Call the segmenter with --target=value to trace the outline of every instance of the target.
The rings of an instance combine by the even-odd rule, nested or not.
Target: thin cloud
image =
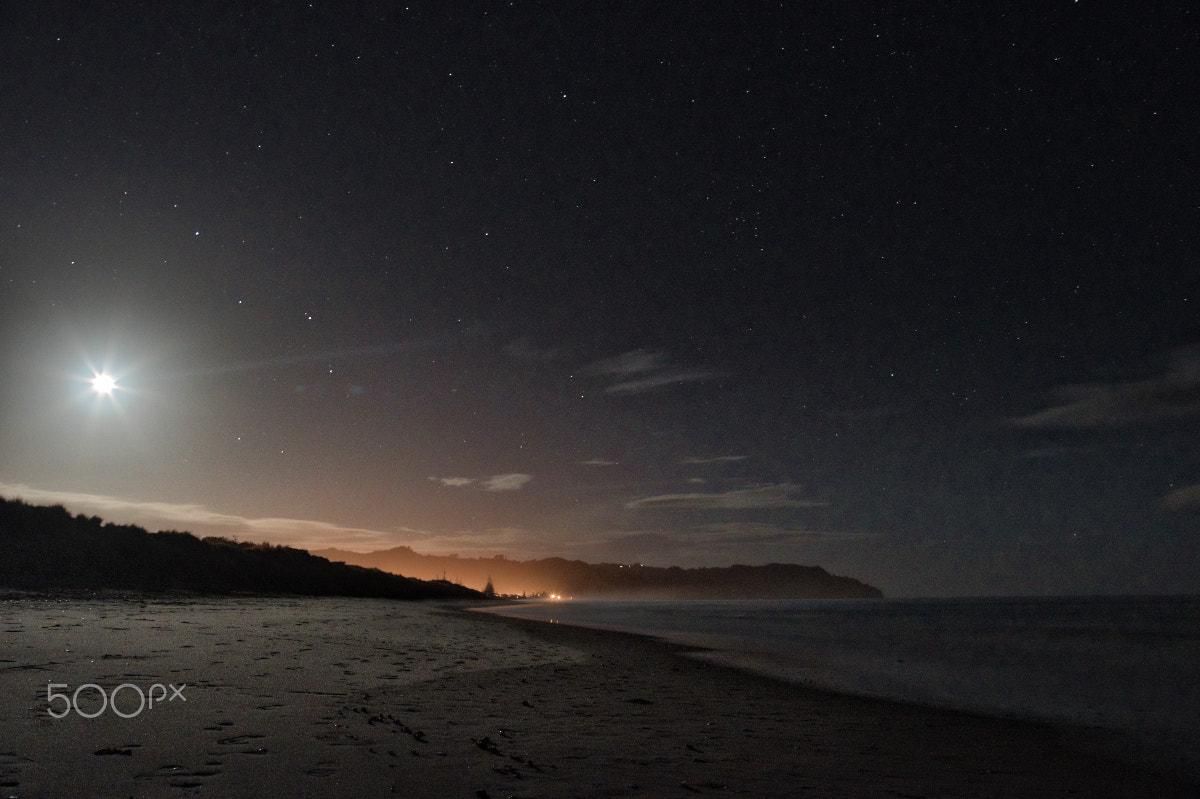
[[[692,368],[672,367],[664,352],[639,349],[594,362],[580,370],[582,374],[601,375],[619,379],[616,383],[605,388],[605,394],[637,394],[675,385],[718,377],[722,373],[711,370]]]
[[[710,370],[681,370],[666,372],[641,379],[619,383],[606,388],[604,393],[615,394],[631,394],[642,393],[662,387],[705,380],[721,376],[718,372]]]
[[[475,478],[457,477],[440,477],[430,476],[428,480],[440,483],[444,486],[449,487],[468,487],[476,482]]]
[[[666,362],[666,355],[661,352],[638,349],[620,355],[598,361],[586,367],[582,371],[586,374],[629,375],[652,371],[663,367]]]
[[[518,490],[522,488],[533,479],[532,475],[520,473],[512,473],[493,476],[483,481],[483,490],[493,492]]]
[[[476,486],[482,491],[495,492],[519,490],[533,479],[532,475],[520,473],[511,473],[495,475],[484,478],[456,477],[430,477],[429,480],[440,483],[444,486],[454,488],[462,488]]]
[[[1165,509],[1173,511],[1200,509],[1200,484],[1174,490],[1166,495],[1162,500],[1162,504]]]
[[[263,541],[306,549],[336,547],[363,551],[391,547],[404,542],[407,534],[426,535],[417,531],[407,530],[390,532],[343,526],[325,522],[285,518],[252,518],[216,512],[202,505],[133,500],[125,498],[76,492],[39,489],[21,484],[0,483],[0,495],[20,499],[35,504],[60,504],[75,513],[99,516],[115,523],[139,525],[153,531],[168,529],[184,530],[199,535],[240,536],[256,542]]]
[[[503,553],[510,557],[545,557],[556,553],[557,542],[551,537],[518,527],[502,527],[474,530],[432,531],[401,527],[388,531],[343,526],[325,522],[287,518],[252,518],[215,512],[202,505],[143,501],[87,493],[38,489],[22,484],[0,483],[0,496],[22,500],[35,504],[61,504],[73,513],[99,516],[112,523],[138,525],[151,531],[178,530],[204,536],[234,537],[253,542],[265,542],[309,550],[333,548],[366,553],[406,545],[428,554],[457,554],[480,557]]]
[[[1018,427],[1047,429],[1117,427],[1166,421],[1200,419],[1200,344],[1175,352],[1166,374],[1147,380],[1115,384],[1091,384],[1060,387],[1056,392],[1060,400],[1059,405],[1016,419],[1013,423]]]
[[[578,465],[591,466],[598,466],[600,467],[615,466],[619,465],[619,462],[595,459],[594,459],[592,460],[580,461]]]
[[[706,458],[694,457],[682,459],[679,463],[690,465],[697,465],[726,462],[733,462],[746,460],[748,456],[740,455],[728,455],[726,456],[719,456]]]
[[[829,503],[798,498],[799,487],[789,483],[782,483],[722,492],[669,494],[646,497],[628,502],[625,507],[631,509],[674,510],[681,509],[693,510],[822,507]]]

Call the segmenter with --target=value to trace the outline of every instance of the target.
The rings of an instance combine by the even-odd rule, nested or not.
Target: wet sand
[[[1193,796],[1197,785],[1089,753],[1080,736],[1042,726],[816,692],[685,657],[673,646],[633,636],[469,613],[448,605],[380,600],[284,598],[54,600],[22,598],[0,602],[0,797],[135,796],[684,797],[707,796]],[[49,684],[68,695],[87,682],[119,693],[114,706],[102,708],[95,688],[79,693],[79,708],[56,720],[68,701],[47,699]],[[156,684],[168,697],[139,710],[139,699]]]

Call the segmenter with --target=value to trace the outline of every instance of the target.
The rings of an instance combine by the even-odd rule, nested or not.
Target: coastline
[[[1198,776],[1127,758],[1129,741],[1108,731],[1039,722],[840,693],[796,684],[714,657],[702,646],[674,643],[640,633],[592,628],[484,612],[474,614],[518,626],[531,636],[586,649],[601,663],[620,664],[624,676],[612,675],[609,686],[624,680],[646,684],[669,674],[677,700],[692,705],[680,732],[697,716],[754,719],[767,724],[743,729],[751,738],[743,742],[724,741],[740,754],[748,771],[756,767],[756,758],[790,757],[790,766],[780,770],[780,779],[790,779],[799,791],[769,780],[750,793],[768,796],[810,795],[817,796],[909,795],[930,796],[1150,796],[1195,794],[1200,783]],[[689,691],[688,682],[704,687]]]
[[[1193,633],[1200,608],[1195,597],[1088,597],[1048,598],[998,597],[992,598],[843,601],[589,601],[524,603],[485,608],[494,614],[643,635],[689,648],[688,656],[816,690],[1048,725],[1087,743],[1088,749],[1119,760],[1200,780],[1200,753],[1193,734],[1200,721],[1194,702],[1197,643]]]
[[[1050,796],[1070,791],[1089,796],[1189,796],[1197,785],[1183,775],[1159,775],[1085,751],[1087,743],[1053,727],[825,693],[682,656],[683,647],[633,635],[463,611],[466,605],[349,599],[203,597],[186,599],[12,600],[0,602],[5,648],[0,653],[0,788],[6,796],[250,796],[271,785],[275,795],[537,796],[854,796],[899,794],[933,796]],[[105,712],[92,719],[49,717],[47,683],[116,685],[186,684],[186,702],[167,703],[129,719]]]

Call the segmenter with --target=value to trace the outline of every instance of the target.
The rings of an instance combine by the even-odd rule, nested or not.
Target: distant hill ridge
[[[442,578],[481,588],[490,580],[497,594],[557,594],[565,596],[616,596],[648,598],[882,598],[881,590],[849,577],[831,575],[821,567],[789,564],[695,568],[641,566],[637,564],[590,563],[559,558],[519,561],[499,556],[491,558],[422,555],[404,546],[365,554],[337,549],[313,550],[313,554],[336,561],[427,579]]]
[[[364,567],[334,563],[300,549],[211,537],[202,540],[189,533],[172,531],[153,533],[137,526],[106,523],[98,517],[73,516],[62,506],[37,506],[0,497],[0,588],[40,591],[75,590],[193,591],[207,593],[274,593],[418,599],[481,598],[480,592],[449,583],[423,581]]]

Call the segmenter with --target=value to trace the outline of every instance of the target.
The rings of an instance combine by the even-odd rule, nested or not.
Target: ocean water
[[[820,689],[1051,723],[1110,734],[1112,746],[1127,747],[1131,758],[1200,774],[1200,597],[1088,597],[867,600],[575,601],[524,604],[492,608],[492,612],[552,622],[638,633],[706,649],[697,657]]]

